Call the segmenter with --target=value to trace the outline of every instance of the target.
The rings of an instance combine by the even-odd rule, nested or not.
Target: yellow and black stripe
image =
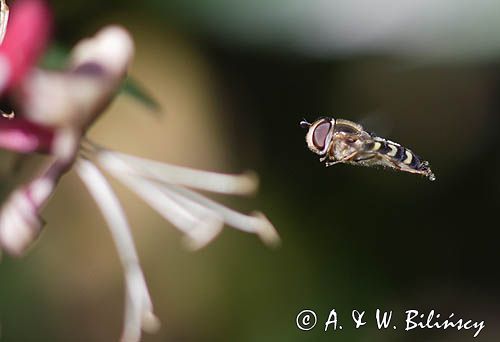
[[[421,170],[424,166],[421,162],[419,157],[415,155],[412,151],[394,142],[383,139],[384,138],[375,137],[374,140],[365,143],[365,150],[378,153],[383,155],[387,155],[392,160],[397,163],[401,163],[415,170]]]

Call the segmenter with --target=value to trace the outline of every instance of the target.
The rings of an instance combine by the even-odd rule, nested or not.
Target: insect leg
[[[329,157],[330,156],[326,155],[320,158],[320,162],[323,162],[329,158]]]
[[[366,155],[362,157],[358,158],[353,161],[358,162],[366,161],[376,158],[376,154],[372,154],[370,155]]]
[[[345,157],[340,160],[333,161],[329,162],[326,162],[326,167],[328,167],[336,164],[341,163],[357,162],[357,160],[353,160],[359,153],[360,152],[356,151]],[[323,159],[326,160],[326,157],[325,157],[321,159]]]
[[[327,167],[332,166],[339,163],[342,163],[342,161],[335,161],[331,162],[326,162],[325,165]]]
[[[359,160],[355,159],[355,157],[360,155],[360,152],[358,151],[354,151],[349,155],[343,158],[338,162],[349,162],[353,161],[357,162]]]

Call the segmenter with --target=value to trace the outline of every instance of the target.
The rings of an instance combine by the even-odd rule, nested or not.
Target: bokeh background
[[[156,311],[163,324],[157,335],[145,335],[143,341],[471,341],[473,331],[403,329],[404,310],[414,309],[487,322],[477,340],[494,342],[500,338],[500,284],[498,228],[500,178],[499,129],[500,89],[500,3],[493,1],[396,1],[302,0],[240,1],[218,0],[200,2],[149,0],[137,1],[53,0],[56,21],[55,42],[69,47],[107,23],[121,23],[133,33],[137,50],[130,74],[160,103],[167,113],[158,117],[132,97],[121,94],[90,132],[93,140],[121,151],[176,164],[223,172],[257,171],[261,179],[260,192],[253,198],[216,197],[223,202],[246,213],[258,208],[267,214],[282,236],[282,248],[270,251],[256,237],[228,229],[211,245],[193,254],[182,247],[180,233],[127,190],[114,183],[130,219]],[[0,265],[0,320],[2,341],[115,341],[119,338],[123,316],[123,285],[121,269],[112,240],[98,209],[73,172],[65,176],[44,214],[47,224],[40,240],[25,258],[15,259],[4,256]],[[415,175],[340,165],[326,169],[307,148],[298,122],[304,117],[312,121],[323,114],[359,121],[368,129],[403,144],[429,160],[438,179],[434,183]],[[316,311],[320,322],[310,333],[297,330],[294,317],[305,307]],[[373,317],[376,309],[393,310],[399,330],[377,331]],[[323,325],[330,310],[336,308],[344,330],[324,332]],[[352,309],[367,310],[368,325],[355,331],[349,316]],[[11,176],[5,167],[2,176],[3,187],[9,186]],[[4,161],[13,156],[3,153]]]

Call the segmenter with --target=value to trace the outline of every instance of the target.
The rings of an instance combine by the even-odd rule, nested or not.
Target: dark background
[[[54,41],[69,47],[107,23],[119,23],[131,30],[137,45],[136,59],[130,74],[162,104],[167,112],[160,118],[148,114],[148,110],[122,94],[90,134],[93,139],[123,151],[173,163],[226,172],[254,170],[260,175],[261,189],[255,198],[216,197],[230,206],[246,212],[257,208],[265,212],[282,236],[281,249],[267,249],[253,236],[227,229],[213,244],[194,254],[185,250],[175,229],[124,190],[120,197],[128,210],[156,311],[164,325],[157,335],[145,335],[144,341],[471,341],[474,331],[403,329],[404,310],[414,309],[480,321],[487,325],[477,339],[490,342],[500,338],[498,235],[500,155],[499,115],[500,77],[499,69],[500,29],[497,6],[479,1],[467,5],[450,2],[428,2],[409,10],[395,0],[365,5],[352,1],[352,11],[345,10],[346,1],[331,1],[326,13],[321,2],[281,1],[254,3],[215,1],[187,4],[180,1],[54,1],[56,27]],[[71,174],[64,179],[46,212],[47,226],[38,244],[22,259],[3,258],[0,268],[0,319],[2,341],[117,341],[122,324],[123,290],[120,264],[102,218],[76,177]],[[304,117],[310,120],[325,115],[359,121],[368,129],[408,147],[429,161],[438,179],[434,182],[415,175],[341,165],[325,168],[307,148],[298,122]],[[305,308],[315,310],[319,318],[318,326],[308,333],[297,330],[295,315]],[[376,309],[393,310],[398,330],[377,331],[373,317]],[[329,310],[337,309],[344,330],[323,332]],[[367,311],[368,325],[358,330],[353,329],[349,313],[354,309]],[[330,19],[316,28],[315,14]],[[370,32],[380,27],[387,28],[370,39]]]

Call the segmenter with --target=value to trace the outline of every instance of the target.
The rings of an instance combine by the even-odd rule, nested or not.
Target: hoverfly
[[[312,123],[307,122],[305,119],[300,122],[300,127],[308,129],[306,140],[308,146],[311,151],[321,156],[320,161],[325,163],[327,167],[333,165],[340,163],[355,165],[388,167],[400,171],[423,175],[434,181],[435,177],[430,168],[428,162],[423,160],[411,151],[397,143],[377,136],[364,130],[362,126],[354,122],[342,119],[336,119],[328,117],[323,117]]]

